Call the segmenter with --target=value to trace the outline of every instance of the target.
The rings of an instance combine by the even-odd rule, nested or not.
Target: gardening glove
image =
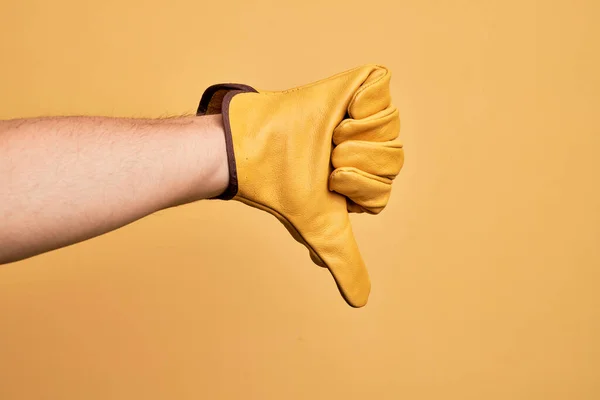
[[[197,115],[222,114],[225,133],[230,179],[228,187],[218,198],[236,200],[270,213],[280,220],[295,239],[306,247],[314,263],[330,270],[342,295],[349,305],[357,308],[366,304],[370,290],[370,280],[352,231],[348,212],[379,213],[388,203],[392,181],[402,168],[404,157],[402,145],[398,139],[400,126],[398,110],[390,104],[390,73],[386,68],[375,65],[365,65],[317,82],[285,91],[265,91],[239,84],[220,84],[209,87],[202,96]]]

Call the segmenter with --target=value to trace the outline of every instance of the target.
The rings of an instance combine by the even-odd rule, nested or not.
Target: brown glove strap
[[[238,186],[237,171],[229,118],[229,105],[232,98],[237,94],[245,92],[258,92],[250,86],[239,84],[217,84],[206,89],[201,98],[196,116],[216,114],[222,114],[225,137],[230,179],[227,189],[220,195],[212,199],[230,200],[238,193]]]

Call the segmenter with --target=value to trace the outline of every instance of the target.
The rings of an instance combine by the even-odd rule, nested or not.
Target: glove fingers
[[[353,95],[348,107],[348,112],[351,117],[355,119],[361,119],[377,113],[387,108],[391,103],[391,98],[389,86],[391,75],[387,68],[380,66],[373,66],[373,69],[367,78]]]
[[[399,173],[402,167],[404,159],[402,144],[398,139],[385,142],[376,142],[353,140],[345,141],[335,147],[332,153],[331,160],[334,168],[349,167],[353,167],[368,173],[392,179]]]
[[[373,214],[378,214],[386,206],[390,196],[391,190],[391,180],[387,178],[371,174],[352,167],[342,167],[334,170],[331,174],[329,180],[329,189],[345,196],[351,200],[357,205],[362,207],[367,212]]]
[[[388,141],[394,139],[399,135],[400,127],[400,122],[398,109],[394,107],[389,107],[384,110],[369,116],[363,119],[344,119],[335,129],[333,133],[333,142],[337,145],[346,140],[358,140],[383,141]]]

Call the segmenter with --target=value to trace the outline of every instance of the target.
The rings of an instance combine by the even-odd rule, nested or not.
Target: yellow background
[[[202,202],[156,214],[116,232],[23,262],[0,267],[0,399],[600,399],[600,160],[599,2],[595,1],[276,1],[148,1],[2,0],[0,11],[0,118],[80,114],[151,117],[193,112],[203,89],[214,82],[235,81],[273,90],[298,86],[364,63],[381,63],[393,70],[392,94],[401,114],[407,164],[394,186],[390,205],[379,217],[353,216],[355,231],[373,280],[371,300],[365,309],[350,309],[340,297],[328,272],[313,266],[305,249],[293,240],[275,218],[238,203]]]

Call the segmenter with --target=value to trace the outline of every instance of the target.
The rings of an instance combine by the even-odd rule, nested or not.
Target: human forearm
[[[159,210],[180,204],[218,195],[226,188],[228,179],[227,163],[220,115],[203,117],[186,117],[157,120],[95,117],[56,117],[0,121],[0,264],[18,260],[84,240],[118,228]]]

